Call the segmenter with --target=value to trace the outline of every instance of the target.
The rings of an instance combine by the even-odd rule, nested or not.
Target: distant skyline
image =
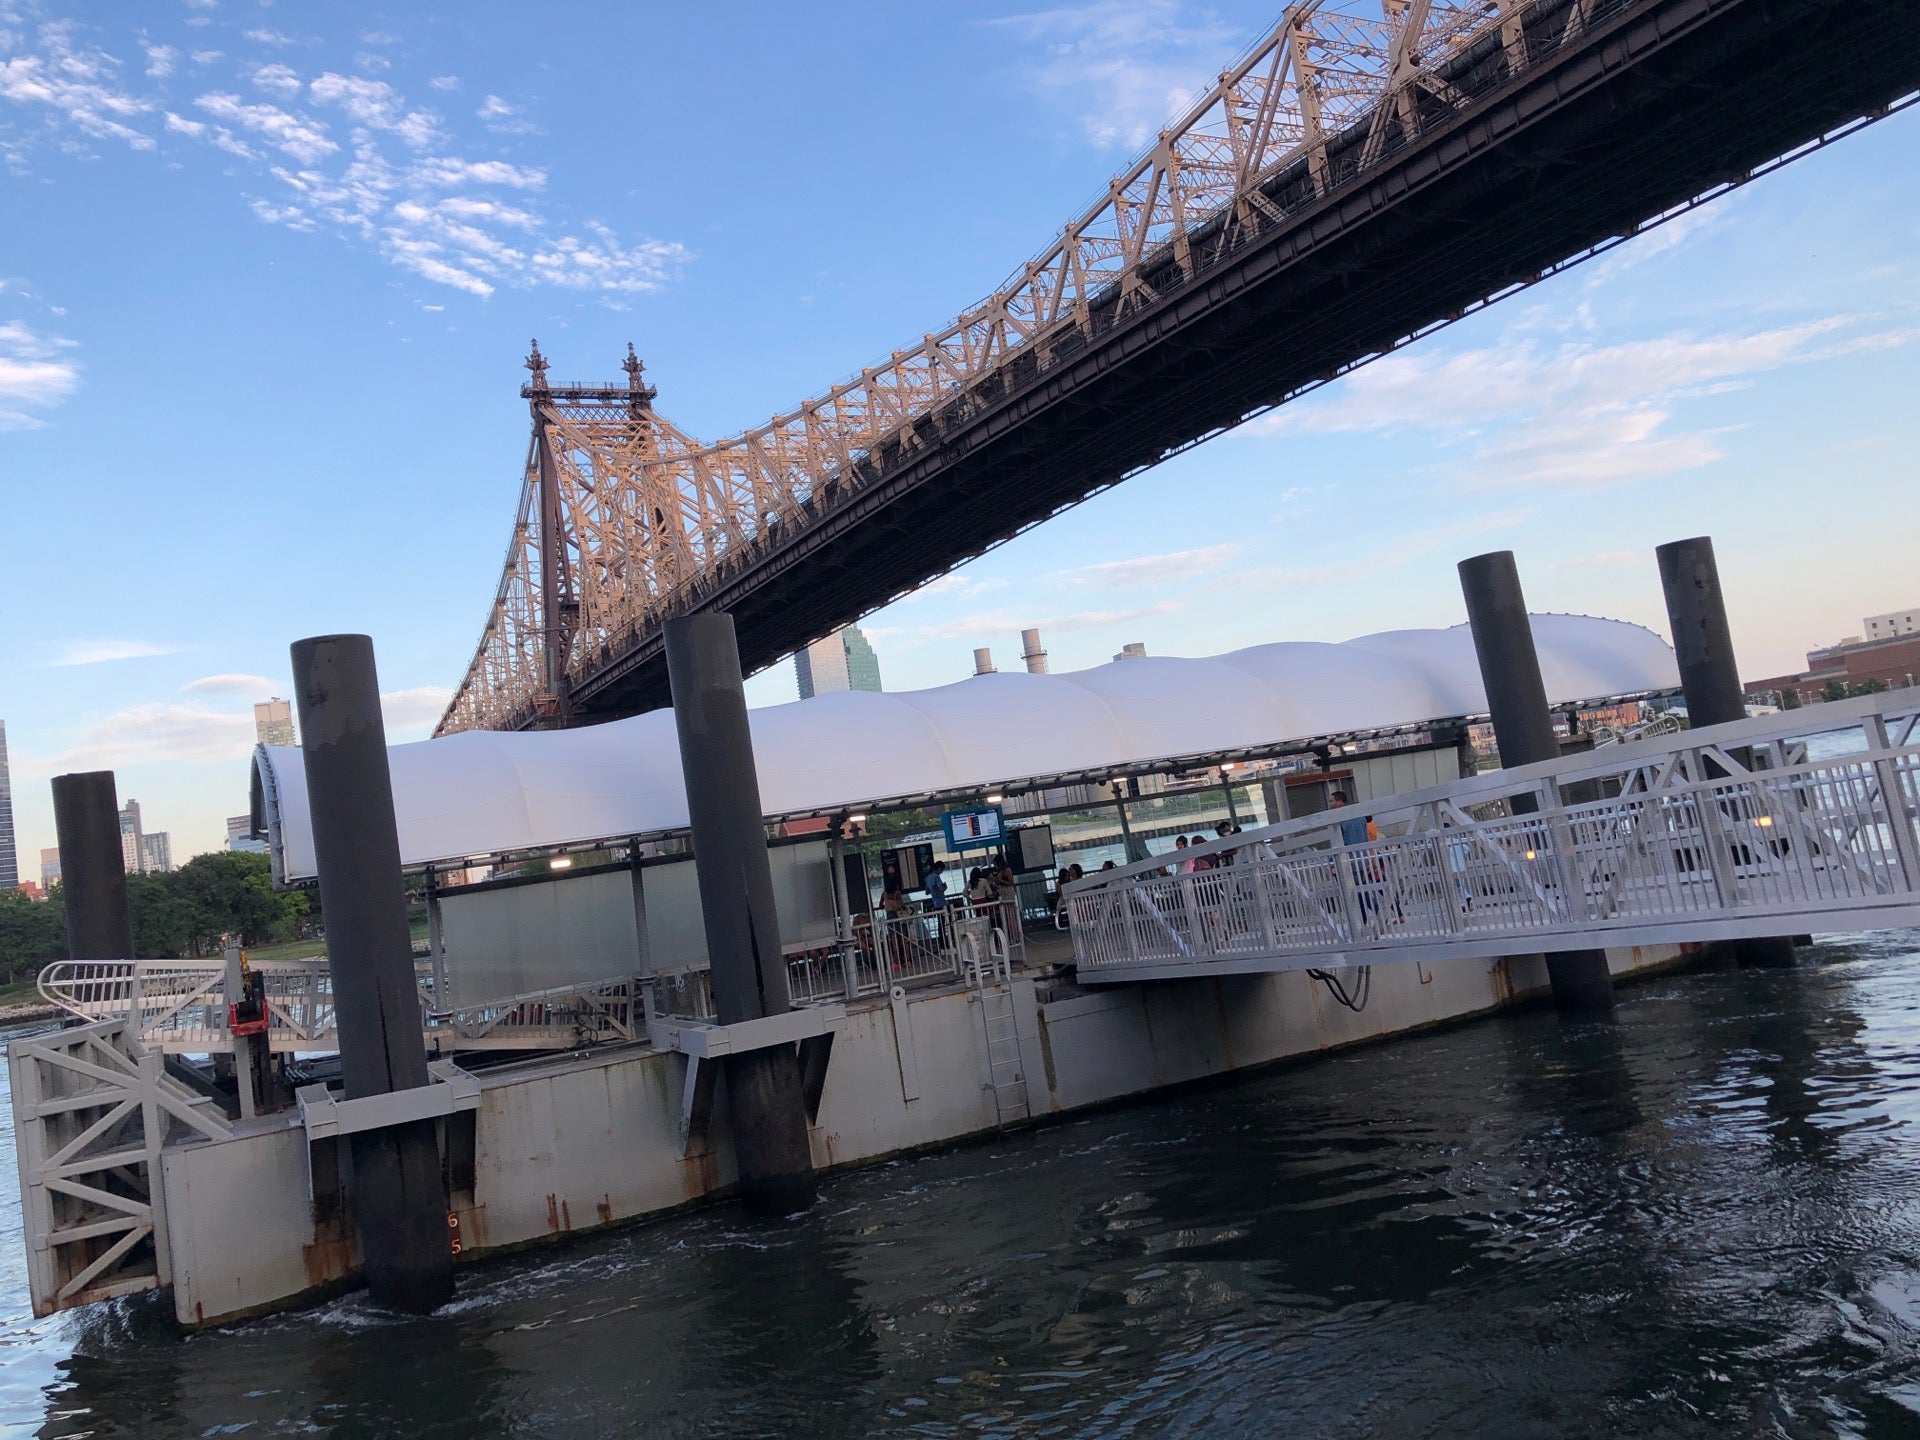
[[[634,340],[668,419],[715,439],[762,420],[941,324],[1032,255],[1182,103],[1278,16],[1278,0],[929,9],[850,0],[827,26],[802,6],[608,7],[564,26],[528,25],[524,6],[415,7],[215,0],[133,9],[0,0],[0,554],[0,594],[15,620],[0,666],[20,851],[53,845],[49,776],[104,767],[169,826],[176,860],[224,845],[226,818],[244,808],[256,702],[292,694],[286,647],[300,636],[356,629],[374,635],[393,740],[425,736],[472,655],[510,530],[527,425],[519,361],[537,335],[559,379],[609,377]],[[1107,492],[862,621],[893,690],[962,680],[979,645],[1016,664],[1020,629],[1039,627],[1057,672],[1102,663],[1132,640],[1156,654],[1209,654],[1275,639],[1331,639],[1463,619],[1453,563],[1482,549],[1515,549],[1533,608],[1616,615],[1665,631],[1653,546],[1696,533],[1716,538],[1744,671],[1781,674],[1874,615],[1920,603],[1910,539],[1920,527],[1920,345],[1920,112],[1907,111]],[[749,682],[755,704],[795,698],[794,666],[783,661]],[[718,55],[727,57],[726,104],[712,102]]]

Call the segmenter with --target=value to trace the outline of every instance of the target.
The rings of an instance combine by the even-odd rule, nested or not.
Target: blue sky
[[[1177,108],[1278,17],[1278,3],[909,6],[583,5],[554,14],[494,3],[447,10],[232,0],[70,7],[0,0],[0,592],[9,620],[0,666],[25,873],[53,838],[45,779],[65,769],[111,767],[182,856],[223,842],[222,816],[242,810],[253,700],[287,692],[287,643],[306,634],[362,629],[375,635],[395,738],[423,736],[470,657],[507,539],[526,434],[519,361],[537,335],[559,378],[608,378],[632,339],[676,424],[713,438],[762,420],[945,321],[1036,251]],[[1515,549],[1533,606],[1663,623],[1652,546],[1702,532],[1717,538],[1743,669],[1774,674],[1876,612],[1919,601],[1916,382],[1920,372],[1920,111],[1905,114],[1483,313],[1060,517],[866,622],[892,689],[959,679],[976,644],[1015,664],[1018,628],[1040,624],[1058,669],[1101,663],[1128,640],[1172,654],[1460,620],[1455,561],[1488,548]],[[759,704],[793,697],[790,664],[751,682]]]

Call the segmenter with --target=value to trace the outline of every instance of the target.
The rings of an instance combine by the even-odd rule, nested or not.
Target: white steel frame
[[[1067,887],[1067,902],[1080,979],[1091,983],[1530,953],[1546,950],[1713,940],[1825,930],[1857,931],[1920,925],[1920,698],[1896,692],[1616,745],[1253,831],[1185,850],[1180,858],[1232,855],[1219,869],[1165,874],[1166,855],[1103,872]],[[1808,760],[1806,741],[1817,734],[1846,737],[1858,748],[1836,759]],[[1341,825],[1372,817],[1381,838],[1362,844],[1343,844]]]

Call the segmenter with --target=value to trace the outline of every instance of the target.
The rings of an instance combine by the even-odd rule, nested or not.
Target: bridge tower
[[[560,484],[547,420],[552,398],[547,376],[548,366],[535,338],[525,364],[532,377],[521,393],[530,402],[538,499],[538,522],[542,657],[541,689],[533,700],[542,723],[566,725],[570,710],[567,658],[579,612],[579,602],[572,585],[567,553]]]

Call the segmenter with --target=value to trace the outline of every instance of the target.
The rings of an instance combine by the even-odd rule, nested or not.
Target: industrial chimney
[[[1040,633],[1036,628],[1030,628],[1022,631],[1023,658],[1027,672],[1033,674],[1048,674],[1047,653],[1041,644]]]
[[[995,668],[992,662],[991,651],[989,647],[979,647],[974,650],[975,675],[982,675],[995,673]]]

